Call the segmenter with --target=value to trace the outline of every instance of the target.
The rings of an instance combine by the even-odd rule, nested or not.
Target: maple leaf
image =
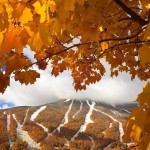
[[[8,53],[13,49],[20,54],[21,54],[26,45],[29,38],[29,35],[26,30],[22,27],[14,26],[14,24],[10,24],[8,29],[4,36],[3,42],[1,46],[1,54],[2,52],[4,53]]]
[[[147,117],[147,114],[145,110],[141,108],[135,108],[133,109],[132,110],[132,114],[128,120],[128,122],[126,126],[127,130],[126,128],[126,133],[124,137],[123,138],[124,142],[129,142],[130,140],[131,139],[132,139],[137,142],[141,142],[140,141],[142,137],[143,132],[144,134],[144,129]],[[141,116],[143,117],[140,117]]]
[[[147,11],[150,9],[150,4],[149,0],[140,0],[142,5],[143,9]]]
[[[149,106],[150,108],[150,82],[149,82],[144,86],[143,91],[141,94],[139,94],[136,100],[138,102],[143,105],[145,105],[145,104]]]
[[[138,51],[140,58],[141,65],[146,65],[144,64],[150,63],[150,46],[149,46],[146,44],[145,44],[141,47],[140,47]]]
[[[41,62],[40,62],[37,64],[39,68],[39,69],[44,70],[45,70],[48,64],[47,62],[43,61]]]
[[[29,71],[24,71],[16,73],[15,76],[15,80],[20,82],[22,84],[26,84],[26,85],[30,83],[31,84],[32,84],[37,80],[35,79],[40,78],[40,74],[38,73],[34,70],[27,70]]]
[[[25,8],[23,11],[22,15],[20,15],[19,21],[20,21],[22,25],[23,23],[23,25],[29,22],[33,21],[33,16],[30,9],[29,8]]]
[[[10,77],[5,75],[0,71],[0,92],[3,93],[4,93],[4,92],[9,85],[10,83]]]
[[[108,43],[106,42],[102,42],[101,45],[102,50],[104,50],[108,49]]]
[[[18,55],[18,54],[12,51],[8,54],[10,55],[2,58],[4,59],[1,60],[2,65],[1,63],[2,66],[6,66],[5,72],[5,76],[6,74],[7,76],[14,72],[14,71],[18,71],[20,69],[24,69],[25,67],[30,65],[31,63],[31,61],[26,57],[22,54]]]

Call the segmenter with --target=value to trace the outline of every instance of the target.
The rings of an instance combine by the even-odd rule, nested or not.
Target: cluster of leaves
[[[40,69],[45,70],[50,59],[51,60],[52,68],[52,74],[56,76],[65,70],[70,70],[74,81],[74,86],[76,90],[86,89],[86,85],[99,81],[105,72],[105,68],[99,59],[104,58],[111,66],[111,76],[117,76],[119,72],[125,71],[130,73],[133,80],[136,75],[142,80],[147,80],[150,76],[148,69],[150,69],[149,40],[150,36],[149,9],[149,3],[147,0],[133,1],[110,0],[106,2],[97,0],[89,1],[91,0],[72,0],[68,2],[68,0],[61,1],[59,0],[20,0],[22,1],[14,0],[2,0],[0,3],[0,14],[1,18],[0,27],[0,69],[1,67],[0,76],[0,92],[4,92],[10,83],[10,78],[13,74],[14,79],[22,84],[33,84],[40,75],[31,67],[36,63]],[[34,57],[36,61],[34,62],[28,58],[23,50],[28,45],[35,53]]]
[[[149,0],[130,1],[122,0],[108,0],[107,2],[102,0],[63,0],[65,1],[57,0],[1,0],[0,3],[0,81],[0,92],[3,93],[10,84],[10,77],[14,76],[14,79],[22,84],[33,84],[41,75],[31,67],[36,64],[39,69],[45,70],[50,59],[52,69],[52,73],[55,77],[65,70],[70,70],[73,80],[73,84],[76,90],[86,89],[86,85],[94,83],[100,80],[105,73],[105,68],[100,60],[103,58],[110,64],[110,76],[117,76],[119,72],[124,71],[130,73],[132,80],[136,76],[142,80],[146,80],[150,78],[150,4]],[[23,49],[28,45],[35,54],[34,57],[36,61],[34,62],[26,56]]]
[[[140,107],[139,108],[135,108],[132,110],[132,114],[129,119],[127,123],[126,130],[126,134],[124,136],[124,140],[125,142],[129,142],[131,140],[135,141],[138,145],[139,143],[139,150],[148,149],[150,149],[150,82],[143,88],[143,92],[140,94],[139,94],[137,99],[136,100],[140,105]]]

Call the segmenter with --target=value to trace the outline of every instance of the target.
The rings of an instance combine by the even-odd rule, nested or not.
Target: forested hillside
[[[29,106],[12,108],[4,110],[0,110],[0,149],[6,150],[10,149],[14,150],[31,149],[51,150],[55,149],[72,150],[80,150],[82,149],[87,150],[91,150],[112,149],[118,147],[123,150],[127,145],[122,143],[122,136],[124,133],[123,129],[125,125],[125,122],[130,113],[130,108],[134,106],[130,104],[124,105],[110,105],[102,103],[89,100],[83,100],[85,101],[77,100],[69,100],[62,100],[55,103],[51,103],[46,105],[33,107],[27,107]]]

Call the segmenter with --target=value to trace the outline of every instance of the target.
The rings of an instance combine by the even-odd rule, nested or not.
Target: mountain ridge
[[[69,99],[65,100],[62,100],[44,105],[38,106],[24,106],[7,109],[0,111],[0,137],[2,137],[4,133],[7,135],[3,141],[4,142],[0,142],[0,149],[2,146],[4,150],[10,148],[8,149],[16,150],[17,146],[16,142],[23,145],[27,149],[39,149],[43,150],[64,149],[85,149],[89,149],[98,150],[106,148],[112,143],[119,141],[121,142],[121,138],[124,132],[123,129],[130,112],[129,110],[126,110],[127,106],[119,108],[120,106],[115,105],[103,104],[100,102],[96,102],[89,100],[84,101],[80,100]],[[5,132],[2,132],[1,126],[2,118],[5,125],[2,125]]]

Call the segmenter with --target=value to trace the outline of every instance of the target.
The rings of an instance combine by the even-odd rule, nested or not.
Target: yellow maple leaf
[[[54,13],[56,10],[56,3],[53,1],[49,0],[47,3],[48,7],[49,7],[51,12]]]
[[[147,119],[147,115],[146,111],[142,108],[135,108],[133,109],[132,110],[132,114],[128,120],[126,127],[126,132],[124,136],[123,137],[124,142],[128,142],[131,139],[137,142],[139,142],[141,140],[143,131],[144,131],[144,126],[147,120],[145,119]]]
[[[149,82],[144,86],[143,91],[141,94],[139,94],[137,99],[135,100],[141,104],[145,104],[149,106],[150,108],[150,82]]]
[[[40,33],[38,32],[34,34],[33,34],[32,38],[29,40],[29,44],[32,50],[37,51],[38,51],[42,48],[43,44],[42,39],[41,41]]]
[[[101,32],[103,32],[104,31],[103,26],[99,26],[100,33]]]
[[[147,11],[150,9],[150,1],[148,0],[140,0],[143,8],[146,12]]]
[[[9,52],[14,48],[16,52],[20,53],[18,54],[22,53],[23,48],[27,45],[27,42],[29,38],[29,35],[23,27],[15,26],[13,25],[15,24],[10,24],[8,29],[4,36],[4,38],[3,42],[1,46],[1,50],[2,48],[1,52]]]
[[[143,45],[143,46],[138,49],[139,57],[140,57],[140,61],[141,65],[146,65],[144,64],[150,63],[150,46],[149,46],[146,44]]]
[[[46,5],[41,5],[39,1],[38,1],[33,4],[34,8],[34,13],[41,15],[40,16],[40,23],[41,23],[45,22],[47,14],[45,13],[47,13],[46,10]]]
[[[33,14],[32,14],[30,9],[29,8],[25,8],[22,15],[21,15],[19,20],[21,23],[22,24],[28,23],[29,21],[33,21]]]
[[[108,43],[106,42],[102,42],[101,45],[101,49],[104,50],[108,49]]]

